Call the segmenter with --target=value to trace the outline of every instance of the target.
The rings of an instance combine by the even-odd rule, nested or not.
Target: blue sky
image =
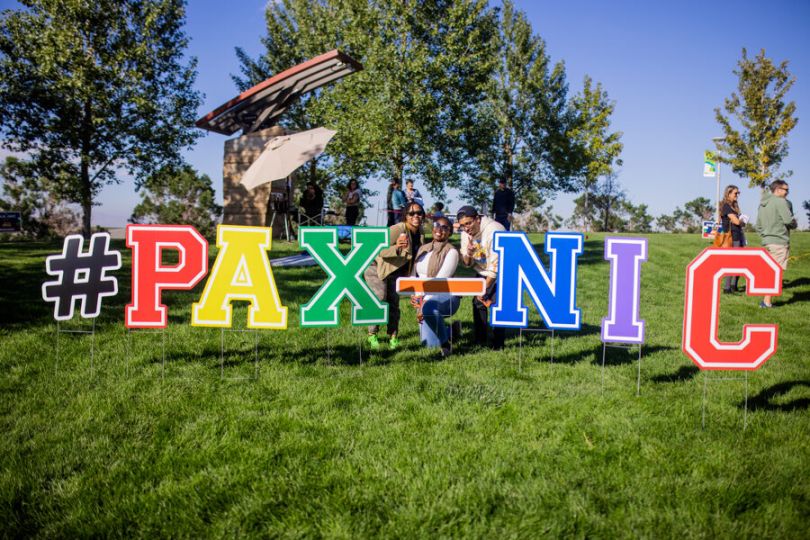
[[[732,72],[745,46],[753,56],[763,47],[774,61],[786,60],[797,81],[788,97],[797,103],[798,126],[789,134],[790,154],[782,169],[793,169],[790,197],[803,227],[809,226],[801,201],[810,199],[810,103],[810,3],[804,0],[763,2],[729,1],[680,2],[604,1],[569,0],[565,1],[516,1],[516,5],[526,12],[536,32],[545,39],[553,61],[565,60],[571,93],[580,90],[585,73],[602,83],[616,104],[613,128],[624,133],[623,167],[618,178],[633,202],[648,204],[652,214],[671,213],[675,206],[699,196],[715,198],[715,180],[702,177],[703,150],[710,148],[711,138],[721,134],[713,112],[736,87],[736,79]],[[189,54],[198,57],[198,88],[206,95],[198,117],[238,94],[230,75],[239,71],[233,47],[240,46],[256,57],[261,51],[260,37],[264,34],[264,0],[217,1],[190,0],[187,9],[187,31],[191,39]],[[138,199],[130,182],[104,189],[93,222],[108,226],[123,225]],[[223,135],[207,134],[186,156],[192,165],[212,178],[221,197]],[[743,211],[755,216],[758,194],[726,169],[721,170],[723,184],[734,182],[743,188],[740,201]],[[556,212],[567,218],[572,208],[571,195],[562,195],[552,202]],[[0,0],[0,7],[15,7],[16,2]],[[455,196],[450,208],[456,209],[462,202]],[[381,190],[381,183],[372,183],[371,188]]]

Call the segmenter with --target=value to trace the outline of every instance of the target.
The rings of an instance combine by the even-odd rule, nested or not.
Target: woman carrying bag
[[[746,244],[744,232],[744,227],[748,220],[748,216],[741,214],[738,202],[740,192],[738,187],[734,185],[730,185],[725,188],[723,199],[721,203],[720,214],[723,233],[719,233],[717,236],[724,235],[719,243],[716,237],[715,242],[715,247],[744,247]],[[737,292],[737,288],[739,276],[726,276],[724,282],[724,287],[723,292],[727,294]]]

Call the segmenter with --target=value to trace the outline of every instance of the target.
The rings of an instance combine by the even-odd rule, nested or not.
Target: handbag
[[[716,234],[713,242],[713,246],[719,248],[729,248],[733,246],[732,234],[729,232],[721,232]]]

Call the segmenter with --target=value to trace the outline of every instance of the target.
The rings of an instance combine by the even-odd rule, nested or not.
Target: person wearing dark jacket
[[[309,220],[309,224],[316,223],[321,224],[321,215],[324,205],[323,192],[314,182],[308,182],[304,191],[299,200],[299,205]]]
[[[505,180],[501,179],[498,183],[498,187],[495,192],[493,199],[492,212],[493,212],[495,221],[499,222],[507,231],[511,229],[511,222],[512,216],[515,206],[515,196],[513,190],[507,187]]]

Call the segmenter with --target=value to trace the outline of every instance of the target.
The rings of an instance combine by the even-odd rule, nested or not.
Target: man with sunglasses
[[[793,214],[792,204],[787,198],[789,187],[786,181],[776,180],[770,184],[769,188],[763,190],[756,223],[756,230],[760,234],[762,244],[781,267],[786,270],[789,256],[790,229],[797,228],[797,223]],[[772,308],[771,296],[765,296],[759,305],[763,308]]]
[[[473,299],[474,340],[476,344],[483,345],[489,344],[493,349],[498,350],[503,348],[505,339],[505,330],[501,328],[490,328],[488,310],[494,299],[497,291],[498,255],[492,248],[494,232],[506,230],[503,225],[488,217],[480,215],[473,206],[463,206],[457,213],[457,223],[461,232],[461,250],[462,262],[465,266],[473,268],[478,275],[486,280],[486,291],[484,295]]]
[[[380,300],[388,303],[389,313],[387,328],[390,350],[399,348],[398,329],[400,317],[400,298],[396,291],[396,282],[397,278],[411,275],[416,253],[424,242],[422,223],[426,213],[419,203],[413,202],[404,207],[403,221],[394,225],[389,228],[390,247],[382,250],[364,273],[365,281]],[[374,325],[369,327],[368,343],[372,350],[377,350],[381,347],[378,336],[379,326]]]

